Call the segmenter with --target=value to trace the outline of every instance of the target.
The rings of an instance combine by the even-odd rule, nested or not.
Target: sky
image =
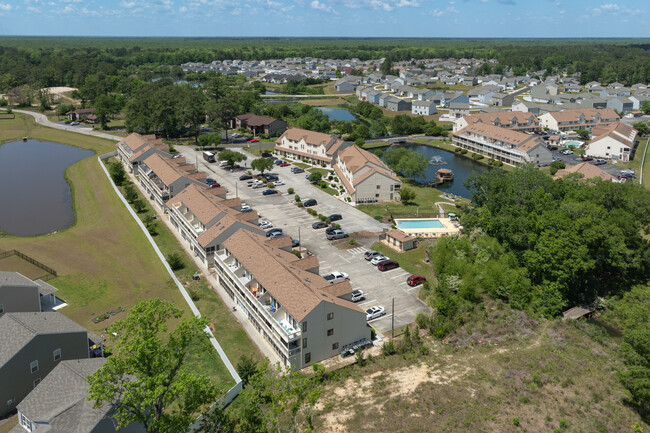
[[[597,0],[109,0],[0,0],[0,35],[107,36],[189,36],[212,37],[266,36],[395,37],[650,37],[649,15],[650,0],[631,0],[616,2]]]

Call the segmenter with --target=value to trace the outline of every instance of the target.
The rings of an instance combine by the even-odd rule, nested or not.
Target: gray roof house
[[[89,385],[87,377],[96,371],[107,361],[103,358],[61,361],[52,371],[17,407],[19,424],[9,432],[14,433],[34,432],[61,433],[111,433],[116,432],[115,424],[111,416],[111,405],[105,405],[98,409],[93,408],[94,401],[87,401]],[[140,424],[132,423],[119,431],[127,433],[143,433],[147,430]]]
[[[524,101],[515,101],[512,106],[512,111],[527,112],[536,115],[536,116],[540,114],[540,109],[538,104],[532,102]]]
[[[42,280],[37,280],[33,281],[17,272],[12,272],[0,271],[0,317],[5,313],[14,312],[39,312],[54,306],[56,302],[54,293],[58,290]]]
[[[20,313],[7,313],[0,317],[0,374],[0,418],[16,407],[61,361],[68,360],[90,358],[90,348],[95,344],[89,338],[87,330],[58,312],[24,312]]]
[[[631,112],[633,109],[633,102],[629,99],[625,97],[618,97],[607,101],[607,108],[611,108],[618,111],[623,112]]]
[[[607,108],[607,101],[595,95],[597,94],[588,93],[589,97],[584,97],[580,102],[580,107],[591,108]]]
[[[411,110],[412,114],[427,115],[432,115],[437,113],[436,104],[432,101],[421,101],[417,100],[412,102]]]
[[[411,110],[412,102],[406,100],[394,97],[389,97],[391,98],[386,99],[385,104],[386,102],[386,108],[391,111],[407,111]]]
[[[357,77],[346,77],[337,81],[335,85],[336,91],[343,92],[351,92],[355,91],[361,79]]]
[[[378,90],[372,90],[366,94],[366,100],[374,104],[378,104],[379,103],[379,99],[382,94],[382,92]]]
[[[470,114],[470,108],[469,103],[465,102],[450,102],[449,107],[449,115],[452,117],[458,118],[466,116]]]
[[[509,94],[500,93],[496,93],[492,95],[492,104],[496,106],[501,106],[501,107],[505,106],[507,107],[511,106],[514,102],[514,98],[513,96]]]
[[[381,107],[386,107],[387,100],[390,98],[394,98],[395,97],[390,94],[386,93],[383,93],[379,95],[378,100],[378,105]]]

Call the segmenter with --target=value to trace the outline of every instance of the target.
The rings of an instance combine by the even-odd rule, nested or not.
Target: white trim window
[[[33,383],[33,388],[35,388],[39,383],[40,385],[41,379],[42,378],[37,378]]]
[[[38,371],[39,369],[38,359],[30,363],[30,370],[32,374]]]
[[[20,425],[24,428],[29,432],[33,432],[33,425],[30,419],[26,417],[23,413],[20,413],[20,419],[19,417]]]
[[[61,359],[62,355],[61,354],[61,349],[59,348],[53,352],[53,358],[55,362]]]

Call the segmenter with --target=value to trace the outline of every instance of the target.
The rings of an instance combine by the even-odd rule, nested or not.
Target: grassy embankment
[[[57,270],[59,276],[49,282],[59,289],[58,296],[67,302],[68,306],[59,311],[94,332],[101,333],[114,321],[125,317],[123,312],[95,325],[91,320],[103,313],[121,307],[128,308],[142,299],[155,298],[169,300],[190,315],[189,308],[141,231],[117,197],[95,156],[75,163],[66,170],[65,174],[71,187],[76,220],[72,226],[53,234],[31,237],[17,237],[3,234],[0,238],[3,250],[16,249]],[[92,150],[99,154],[115,150],[115,143],[93,137],[42,127],[29,116],[18,114],[15,120],[1,120],[0,142],[11,141],[24,136],[36,139],[58,142]],[[229,357],[235,362],[242,353],[259,356],[255,348],[221,303],[217,295],[210,291],[202,294],[200,303],[217,331],[216,335]],[[195,361],[203,372],[229,384],[231,381],[214,350],[198,355]],[[237,331],[233,336],[233,325]]]

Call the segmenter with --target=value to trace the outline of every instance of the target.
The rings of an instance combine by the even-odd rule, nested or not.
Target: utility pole
[[[298,238],[299,242],[299,251],[303,250],[302,249],[301,238],[301,228],[299,224],[298,228],[299,240]]]
[[[394,316],[395,318],[394,311],[394,296],[392,299],[392,306],[391,329],[391,339],[394,339]]]

